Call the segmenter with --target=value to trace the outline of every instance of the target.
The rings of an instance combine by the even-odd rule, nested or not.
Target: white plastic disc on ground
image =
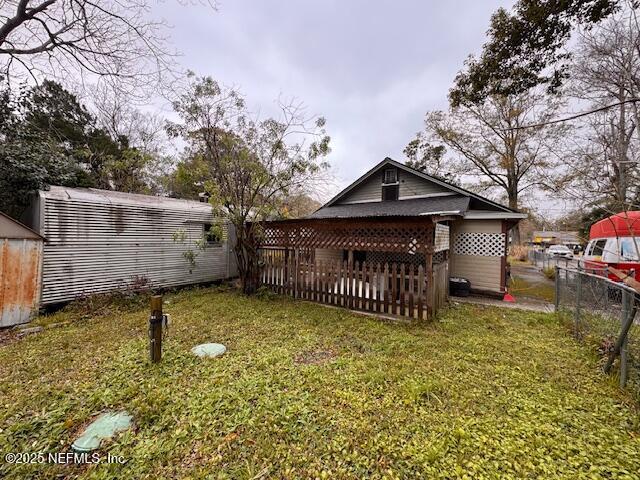
[[[132,416],[125,411],[118,412],[106,412],[97,417],[84,431],[80,437],[76,439],[72,445],[72,449],[79,452],[89,452],[99,448],[103,440],[109,439],[119,432],[130,428],[132,420]]]
[[[221,355],[226,352],[226,348],[224,345],[216,343],[204,343],[196,346],[192,348],[192,353],[200,357],[216,357]]]

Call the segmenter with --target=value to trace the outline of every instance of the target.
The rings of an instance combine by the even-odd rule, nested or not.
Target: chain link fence
[[[557,266],[555,278],[555,308],[569,323],[576,339],[591,345],[601,357],[602,365],[605,371],[617,375],[621,386],[628,386],[640,399],[640,315],[637,310],[640,303],[640,296],[632,289],[621,283],[608,279],[606,267],[599,271],[585,271],[579,267],[567,268]]]
[[[573,260],[563,257],[555,255],[551,255],[544,250],[539,250],[531,249],[528,253],[528,258],[530,262],[544,270],[559,267],[563,267],[567,268],[572,265]]]

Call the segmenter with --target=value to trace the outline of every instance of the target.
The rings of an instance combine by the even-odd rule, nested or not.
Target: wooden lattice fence
[[[434,312],[437,312],[447,304],[449,293],[449,273],[448,262],[446,261],[440,263],[434,264],[433,269],[433,308]]]
[[[264,225],[263,232],[259,242],[261,248],[279,248],[302,249],[325,248],[351,250],[394,252],[413,254],[421,252],[425,253],[433,244],[433,225],[424,220],[418,221],[406,221],[402,222],[380,219],[374,222],[362,220],[306,223],[286,222],[269,222]]]
[[[448,280],[447,263],[442,263],[434,267],[434,288],[429,291],[424,267],[419,266],[400,264],[361,263],[337,262],[298,263],[292,258],[265,256],[261,279],[262,284],[277,293],[336,306],[382,314],[388,314],[420,319],[427,318],[445,304],[447,297]]]
[[[436,219],[423,217],[383,218],[305,219],[264,222],[257,231],[256,238],[261,251],[262,270],[261,283],[276,292],[332,305],[383,314],[389,314],[421,319],[431,316],[447,301],[448,288],[447,253],[440,251],[436,252],[434,242]],[[345,254],[345,261],[323,261],[313,257],[317,249],[341,251]],[[366,259],[357,258],[356,254],[366,252]],[[451,220],[439,215],[438,221]],[[435,256],[442,263],[434,263]]]

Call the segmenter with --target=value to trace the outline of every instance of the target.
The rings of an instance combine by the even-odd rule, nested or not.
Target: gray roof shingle
[[[331,206],[321,208],[305,218],[315,219],[336,218],[353,218],[399,216],[415,216],[435,214],[439,213],[458,214],[462,215],[467,211],[470,201],[469,197],[458,195],[405,200],[351,204],[335,204]]]

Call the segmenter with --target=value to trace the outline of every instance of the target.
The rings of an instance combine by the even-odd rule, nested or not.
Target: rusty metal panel
[[[43,243],[41,239],[13,239],[1,238],[0,243],[0,328],[28,322],[38,311],[40,294],[40,269],[42,257]]]
[[[214,222],[211,206],[205,203],[90,189],[76,189],[52,187],[50,191],[42,192],[43,234],[48,238],[44,247],[42,305],[72,300],[78,297],[126,287],[142,280],[152,287],[170,287],[211,281],[231,277],[236,269],[229,242],[208,246],[203,250],[196,247],[196,242],[202,238],[204,225]],[[195,265],[191,265],[184,255],[189,249],[196,254]],[[184,242],[176,242],[176,232],[183,232]]]

